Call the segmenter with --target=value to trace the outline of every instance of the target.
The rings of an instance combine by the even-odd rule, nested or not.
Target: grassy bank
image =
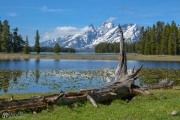
[[[150,85],[154,85],[158,84],[159,81],[163,79],[164,79],[168,78],[166,79],[170,80],[175,82],[172,84],[176,85],[180,85],[180,78],[179,73],[180,75],[180,69],[173,69],[157,68],[142,68],[142,69],[138,75],[138,76],[140,79],[140,83],[143,84]]]
[[[103,60],[118,60],[118,56],[95,56],[83,55],[79,55],[71,53],[67,54],[14,54],[16,53],[10,54],[0,53],[0,60],[4,60],[13,59],[17,60],[20,59],[28,59],[33,58],[42,59],[40,58],[47,59],[86,59]],[[180,56],[163,55],[143,55],[131,54],[127,54],[127,59],[130,60],[140,60],[157,61],[180,61]]]
[[[166,55],[133,55],[131,54],[127,56],[127,59],[132,60],[140,60],[155,61],[180,61],[180,56],[176,55],[178,56]]]
[[[80,120],[93,120],[91,119],[98,120],[168,120],[166,119],[173,120],[179,120],[180,118],[180,114],[176,116],[171,116],[171,111],[176,110],[180,112],[180,91],[176,90],[152,90],[154,91],[149,91],[155,95],[152,95],[144,96],[139,95],[133,98],[132,102],[126,103],[125,101],[119,100],[115,100],[111,103],[107,105],[108,104],[98,104],[98,108],[95,108],[89,101],[84,103],[85,104],[79,103],[77,103],[77,107],[73,108],[72,106],[58,106],[56,105],[35,115],[33,114],[26,114],[22,116],[11,117],[7,119],[18,120],[53,120],[57,119],[66,120],[71,120],[75,119]],[[14,95],[15,98],[26,97],[31,95],[33,94],[29,93],[27,94],[18,94]],[[10,95],[0,95],[0,98],[5,97],[10,97]],[[36,93],[37,96],[39,94],[42,95],[42,93]],[[164,99],[164,95],[166,95],[167,99]]]
[[[116,56],[95,56],[83,55],[79,55],[71,53],[67,54],[13,54],[15,53],[11,54],[0,53],[0,60],[5,60],[12,59],[16,60],[21,59],[28,59],[32,58],[41,59],[90,59],[105,60],[103,59],[110,60],[116,60],[119,58]]]

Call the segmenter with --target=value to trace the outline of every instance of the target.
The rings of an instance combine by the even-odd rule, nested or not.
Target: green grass
[[[79,55],[71,53],[67,54],[60,54],[62,55],[58,54],[59,55],[55,54],[28,54],[12,53],[7,54],[5,53],[0,53],[0,60],[7,60],[12,59],[17,60],[22,59],[27,60],[31,58],[35,58],[40,59],[42,58],[47,59],[57,59],[55,60],[62,59],[90,59],[94,60],[92,59],[99,60],[118,60],[118,56],[95,56],[83,55]],[[175,56],[169,55],[145,55],[131,54],[127,54],[127,59],[130,60],[140,60],[157,61],[180,61],[180,57],[179,55]]]
[[[84,103],[77,103],[78,107],[74,108],[70,106],[60,106],[54,105],[54,107],[49,108],[35,115],[33,114],[26,114],[22,116],[11,117],[7,119],[18,120],[57,120],[55,119],[64,120],[179,120],[180,118],[180,113],[176,116],[171,116],[171,112],[176,109],[179,113],[180,111],[180,91],[170,89],[172,90],[155,90],[149,91],[155,95],[139,95],[133,98],[132,102],[126,103],[125,101],[119,100],[114,100],[111,104],[105,105],[107,104],[98,104],[98,108],[96,108],[88,101]],[[17,94],[13,96],[16,96],[26,97],[33,93],[29,93],[27,94]],[[167,98],[167,99],[162,98],[165,94]],[[39,93],[41,96],[42,94],[43,93]],[[38,94],[37,92],[36,95],[38,95]]]
[[[144,83],[148,85],[155,85],[159,82],[156,80],[160,80],[164,79],[168,78],[167,79],[175,82],[172,84],[177,86],[180,85],[180,78],[179,73],[180,75],[180,69],[174,69],[158,68],[142,68],[142,69],[138,75],[138,76],[140,79],[140,83]]]
[[[118,56],[97,56],[81,55],[77,55],[72,53],[66,54],[22,54],[12,53],[8,54],[4,53],[0,53],[0,60],[10,60],[8,59],[18,60],[22,59],[27,60],[31,58],[39,59],[43,58],[44,59],[56,59],[54,60],[63,59],[93,59],[100,60],[98,59],[102,60],[106,59],[107,60],[118,60]]]
[[[127,59],[130,60],[138,60],[153,61],[180,61],[180,56],[179,55],[175,56],[171,55],[135,55],[131,54],[127,56]]]

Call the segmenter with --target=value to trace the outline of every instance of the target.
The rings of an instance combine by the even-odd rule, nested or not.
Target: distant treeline
[[[96,46],[95,47],[94,51],[96,52],[94,53],[119,53],[119,49],[120,51],[119,47],[119,43],[101,43]]]
[[[156,24],[151,27],[148,26],[147,28],[141,27],[139,39],[137,42],[127,43],[125,43],[126,49],[127,52],[132,53],[137,53],[147,55],[180,55],[180,26],[175,23],[173,20],[171,24],[167,23],[166,25],[164,22],[158,21]],[[119,43],[100,43],[100,44],[96,46],[94,50],[95,50],[96,53],[105,53],[109,52],[109,53],[113,52],[115,53],[119,52]]]
[[[120,43],[102,43],[98,44],[95,48],[95,53],[119,53],[120,49]],[[135,47],[133,46],[137,43],[133,42],[135,43],[125,43],[125,48],[127,52],[131,53],[135,51]]]
[[[54,48],[52,47],[40,47],[40,52],[54,52]],[[70,53],[75,52],[76,52],[74,48],[60,48],[61,50],[61,52],[72,52]],[[35,52],[34,47],[30,47],[30,51],[33,52]]]
[[[71,52],[72,53],[77,51],[73,48],[61,48],[61,52]]]

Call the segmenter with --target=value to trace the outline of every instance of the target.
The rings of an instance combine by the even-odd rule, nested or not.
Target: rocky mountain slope
[[[108,42],[112,43],[115,42],[119,42],[119,36],[120,34],[118,30],[118,26],[116,25],[111,21],[106,21],[103,23],[98,27],[95,27],[91,24],[85,27],[86,29],[80,33],[72,35],[62,36],[64,37],[53,38],[53,39],[42,42],[40,44],[41,48],[43,46],[50,47],[54,47],[55,43],[57,43],[58,42],[61,47],[69,47],[77,49],[91,49],[91,50],[98,44],[102,42]],[[124,33],[124,37],[127,43],[128,42],[133,42],[137,40],[138,40],[140,31],[140,26],[139,26],[136,24],[125,24],[121,26]]]

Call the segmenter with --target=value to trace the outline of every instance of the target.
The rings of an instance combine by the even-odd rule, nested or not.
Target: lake
[[[33,70],[52,69],[61,69],[78,70],[87,70],[91,69],[108,68],[116,68],[118,64],[118,61],[116,60],[75,60],[63,59],[59,60],[49,59],[31,59],[27,60],[0,60],[0,68],[3,69],[21,69],[26,70],[24,69]],[[143,62],[143,68],[180,68],[180,62],[176,62],[158,61],[142,61],[128,60],[127,62],[127,66],[128,68],[132,68],[135,64],[135,67],[140,67]]]
[[[117,60],[74,60],[64,59],[60,60],[48,59],[30,59],[28,60],[0,60],[0,93],[16,93],[39,92],[57,92],[61,90],[69,91],[70,90],[78,90],[82,88],[84,89],[97,87],[104,86],[109,82],[113,81],[115,68],[119,65]],[[138,69],[142,63],[144,64],[143,68],[180,68],[180,62],[174,62],[142,61],[128,60],[127,63],[128,68],[132,68],[135,65]],[[137,85],[139,81],[137,79],[136,83]]]

